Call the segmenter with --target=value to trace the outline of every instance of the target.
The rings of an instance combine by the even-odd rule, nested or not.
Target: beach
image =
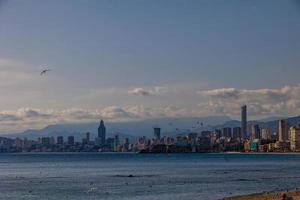
[[[224,198],[223,200],[284,200],[300,200],[300,191],[298,188],[297,190],[288,192],[281,192],[267,193],[255,194],[239,196],[231,197]]]

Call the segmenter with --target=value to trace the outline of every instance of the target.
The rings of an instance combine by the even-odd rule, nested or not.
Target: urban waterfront
[[[154,127],[154,134],[152,138],[148,138],[145,136],[138,137],[137,141],[130,141],[128,137],[121,141],[118,134],[108,138],[106,136],[106,128],[102,119],[98,128],[98,136],[93,140],[90,132],[86,132],[82,141],[75,141],[74,135],[68,136],[66,142],[64,136],[58,136],[57,138],[44,136],[40,137],[36,140],[31,140],[25,139],[0,137],[0,153],[33,152],[129,152],[152,153],[196,153],[231,152],[300,152],[300,117],[295,117],[292,124],[288,123],[294,118],[276,120],[273,129],[277,130],[273,132],[268,128],[259,126],[258,122],[254,121],[248,124],[247,117],[247,105],[241,106],[241,126],[227,127],[220,129],[211,129],[213,128],[203,129],[204,124],[198,120],[195,127],[202,128],[197,130],[189,130],[185,133],[180,133],[178,127],[171,135],[162,137],[161,127]]]
[[[0,154],[0,199],[128,199],[204,199],[213,200],[236,195],[265,192],[291,190],[299,187],[300,173],[300,155],[284,154],[179,154],[147,154],[125,153],[21,153],[17,154]]]
[[[233,0],[229,1],[211,0],[92,0],[88,1],[80,0],[0,0],[0,200],[300,200],[300,61],[299,57],[300,47],[300,0]]]

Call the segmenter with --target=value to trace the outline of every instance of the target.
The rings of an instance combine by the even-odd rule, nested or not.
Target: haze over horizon
[[[0,1],[0,133],[12,132],[34,128],[42,128],[49,124],[62,123],[91,122],[102,118],[109,121],[122,121],[166,117],[178,117],[228,116],[234,119],[240,119],[240,106],[247,103],[249,119],[256,119],[275,116],[295,116],[300,114],[300,59],[299,55],[300,49],[299,37],[300,33],[300,3],[296,0],[283,1],[279,0],[227,1],[194,0],[188,1],[172,0],[160,1],[120,0],[84,1],[76,0],[72,1],[62,0],[42,1],[34,0],[20,1],[16,0]],[[44,76],[39,75],[46,67],[52,70]]]

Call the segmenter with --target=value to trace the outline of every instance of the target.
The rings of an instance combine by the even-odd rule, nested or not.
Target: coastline
[[[52,151],[46,152],[47,151],[43,152],[0,152],[0,155],[9,154],[141,154],[139,155],[147,154],[219,154],[223,155],[221,154],[227,155],[225,154],[232,155],[300,155],[300,152],[173,152],[169,153],[163,152],[134,152],[136,151],[128,152],[115,152],[111,151],[103,152],[98,152],[90,151],[92,152],[86,151]]]
[[[299,188],[294,190],[286,192],[270,192],[260,193],[245,195],[236,196],[230,197],[226,197],[221,200],[300,200],[300,190]],[[284,197],[285,194],[285,199]]]

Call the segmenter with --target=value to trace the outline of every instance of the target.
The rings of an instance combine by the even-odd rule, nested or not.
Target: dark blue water
[[[0,199],[109,199],[140,199],[144,200],[167,199],[221,199],[221,197],[260,192],[293,189],[300,186],[300,155],[243,154],[124,154],[76,153],[60,154],[0,154]]]

